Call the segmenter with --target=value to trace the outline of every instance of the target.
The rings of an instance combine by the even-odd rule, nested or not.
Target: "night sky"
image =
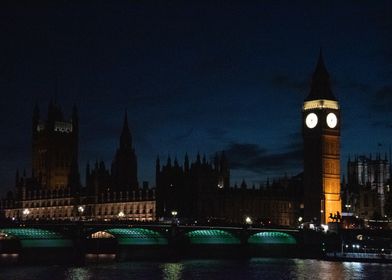
[[[211,1],[164,1],[160,4],[144,1],[93,2],[81,5],[70,1],[53,1],[57,3],[31,5],[3,4],[0,10],[0,124],[2,133],[0,139],[0,192],[12,188],[16,169],[31,171],[31,119],[34,102],[38,102],[42,115],[46,115],[48,102],[56,97],[66,115],[70,116],[73,103],[78,105],[80,116],[80,170],[83,175],[87,161],[104,160],[109,167],[119,142],[124,112],[126,108],[138,158],[139,182],[147,180],[154,186],[155,160],[158,154],[164,162],[169,154],[182,162],[186,151],[193,160],[198,151],[209,159],[217,151],[226,150],[232,169],[232,183],[246,179],[249,184],[263,182],[268,178],[296,174],[302,170],[301,108],[322,46],[326,66],[332,78],[334,92],[341,104],[342,112],[341,164],[344,172],[348,155],[376,152],[388,153],[392,140],[392,6],[390,1],[261,1],[220,1],[215,4]]]

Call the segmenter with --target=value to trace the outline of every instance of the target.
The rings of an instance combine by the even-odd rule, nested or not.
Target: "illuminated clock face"
[[[316,126],[318,122],[318,118],[316,114],[315,113],[311,113],[307,115],[305,121],[306,125],[308,128],[312,128],[316,127]]]
[[[326,118],[326,122],[329,128],[335,128],[337,124],[337,118],[335,114],[333,113],[329,113]]]

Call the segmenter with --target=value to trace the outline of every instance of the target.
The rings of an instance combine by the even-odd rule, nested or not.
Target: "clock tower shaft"
[[[340,176],[340,109],[337,101],[330,88],[329,77],[321,53],[313,76],[310,94],[305,100],[303,107],[303,129],[304,157],[304,209],[305,221],[311,220],[325,224],[333,221],[330,217],[341,213]]]

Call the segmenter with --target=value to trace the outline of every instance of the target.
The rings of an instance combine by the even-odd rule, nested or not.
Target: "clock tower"
[[[341,125],[339,104],[331,89],[329,74],[326,69],[321,52],[312,79],[310,92],[304,102],[302,110],[303,120],[302,125],[304,149],[304,216],[306,222],[312,220],[322,224],[326,224],[333,221],[330,217],[341,213],[340,180],[340,129]]]

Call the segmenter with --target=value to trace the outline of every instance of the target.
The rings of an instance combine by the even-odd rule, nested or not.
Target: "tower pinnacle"
[[[310,92],[305,101],[323,99],[328,100],[332,100],[336,101],[336,97],[334,95],[331,90],[330,77],[325,65],[323,57],[322,50],[320,49],[319,57],[318,60],[315,71],[314,71],[311,84],[311,88]]]
[[[127,113],[125,110],[124,119],[122,131],[120,138],[120,147],[125,148],[132,148],[132,139],[128,124]]]

